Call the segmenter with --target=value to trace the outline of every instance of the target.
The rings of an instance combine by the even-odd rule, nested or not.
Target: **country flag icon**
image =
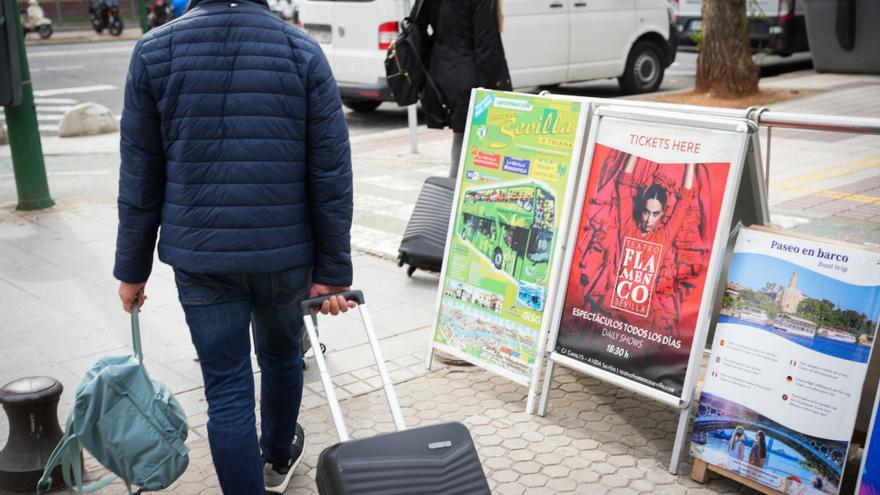
[[[720,357],[716,357],[716,362],[719,363],[721,362],[721,357],[719,356]]]
[[[789,397],[788,394],[783,394],[782,396],[782,400],[784,401],[788,401]]]
[[[797,361],[795,360],[791,360],[790,363],[791,366],[796,367],[797,367]]]
[[[721,339],[719,343],[720,343],[720,346],[725,346],[726,342],[726,340],[725,339]]]
[[[788,383],[792,383],[793,381],[793,377],[791,376],[787,376],[786,380]]]

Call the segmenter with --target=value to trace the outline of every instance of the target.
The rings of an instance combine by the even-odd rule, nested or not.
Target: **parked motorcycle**
[[[172,4],[169,0],[153,0],[147,8],[148,12],[148,24],[150,29],[156,28],[172,20],[175,16]]]
[[[49,39],[53,33],[52,20],[46,17],[43,10],[40,6],[37,0],[29,0],[27,10],[20,13],[22,27],[25,35],[30,32],[34,32],[38,33],[41,39]]]
[[[112,36],[120,36],[125,26],[119,12],[118,0],[90,0],[89,5],[89,10],[93,29],[100,35],[106,28]]]

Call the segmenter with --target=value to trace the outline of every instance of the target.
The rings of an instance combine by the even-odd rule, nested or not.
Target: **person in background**
[[[457,176],[467,117],[471,89],[481,87],[486,89],[511,90],[512,86],[501,37],[503,21],[500,0],[420,0],[424,2],[415,21],[424,31],[430,26],[432,30],[432,47],[428,69],[441,94],[436,96],[430,85],[426,85],[421,99],[429,129],[450,127],[454,132],[449,177]]]
[[[284,492],[304,452],[304,433],[297,423],[303,388],[300,302],[307,297],[321,296],[347,289],[352,281],[350,238],[353,204],[350,146],[338,89],[321,47],[306,34],[271,14],[265,0],[191,0],[185,15],[142,36],[134,49],[126,83],[121,125],[121,161],[118,202],[119,221],[114,276],[120,281],[119,294],[125,312],[143,306],[157,238],[159,259],[173,267],[179,298],[202,371],[208,408],[207,434],[220,486],[225,495],[258,495]],[[254,377],[251,362],[252,340],[261,372],[260,437],[256,429]],[[338,295],[327,299],[320,311],[338,314],[354,306]]]

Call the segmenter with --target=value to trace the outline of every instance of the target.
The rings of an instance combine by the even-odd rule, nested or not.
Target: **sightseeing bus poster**
[[[475,90],[458,185],[454,216],[448,242],[433,346],[523,384],[529,384],[536,362],[537,348],[548,298],[548,290],[562,228],[562,220],[573,184],[569,184],[578,151],[582,104],[574,100],[481,90]]]
[[[596,369],[670,402],[681,401],[699,316],[705,302],[707,276],[715,260],[716,239],[729,226],[721,225],[722,212],[732,210],[737,166],[744,140],[742,133],[695,127],[602,117],[590,160],[589,174],[571,250],[555,348],[555,352],[585,365],[586,371]]]
[[[738,236],[730,265],[712,351],[692,433],[691,454],[706,462],[748,478],[786,494],[837,494],[880,314],[880,254],[847,245],[765,229],[744,228]]]

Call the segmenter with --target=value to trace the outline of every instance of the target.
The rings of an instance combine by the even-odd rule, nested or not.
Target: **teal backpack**
[[[185,444],[188,432],[185,412],[166,386],[150,379],[143,364],[137,304],[132,313],[132,335],[134,355],[103,357],[88,371],[77,390],[73,408],[68,418],[64,436],[51,455],[37,488],[38,494],[51,484],[51,472],[60,465],[66,484],[81,494],[96,491],[106,486],[118,477],[124,481],[131,495],[133,484],[146,491],[159,490],[168,487],[187,469],[189,449]],[[113,473],[85,487],[82,482],[82,448],[92,454],[99,462]]]

